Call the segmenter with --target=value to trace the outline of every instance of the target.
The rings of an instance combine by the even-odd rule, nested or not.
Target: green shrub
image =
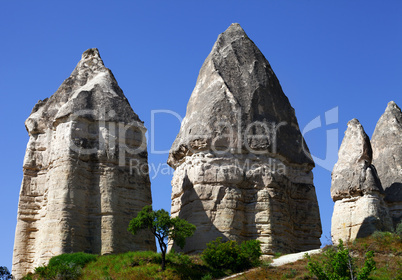
[[[207,248],[203,251],[202,256],[203,261],[207,263],[211,267],[215,269],[229,269],[233,271],[240,271],[245,269],[250,268],[259,264],[259,259],[261,255],[260,241],[254,240],[245,241],[239,244],[235,241],[228,241],[223,243],[221,236],[215,240],[208,243]]]
[[[402,222],[400,222],[396,227],[395,233],[401,237],[402,237]]]
[[[172,250],[173,251],[169,252],[166,256],[166,259],[167,263],[182,265],[186,265],[187,266],[192,264],[192,262],[191,258],[187,255],[181,254],[182,253],[177,253]]]
[[[260,258],[262,254],[261,248],[259,240],[247,240],[249,241],[245,241],[240,244],[240,251],[241,253],[240,257],[244,263],[248,264],[249,267],[254,267],[259,265],[260,263]]]
[[[208,275],[204,275],[201,279],[202,280],[210,280],[214,279],[212,275],[210,274],[206,274]]]
[[[396,235],[393,233],[385,231],[384,232],[380,231],[375,231],[371,236],[371,238],[375,240],[377,244],[381,245],[382,246],[389,246],[395,239]]]
[[[78,252],[80,253],[64,254],[54,257],[49,260],[49,264],[46,266],[42,266],[35,268],[35,274],[39,275],[42,279],[59,279],[57,280],[77,279],[81,274],[82,269],[88,262],[95,261],[97,257],[94,255]]]
[[[356,265],[356,258],[351,257],[349,249],[344,247],[342,240],[339,240],[339,245],[336,247],[330,247],[325,250],[321,262],[316,261],[312,261],[311,257],[306,254],[306,257],[309,261],[307,265],[308,270],[320,280],[345,280],[349,279],[358,280],[367,280],[371,272],[376,269],[376,265],[373,259],[374,254],[372,250],[366,253],[366,258],[362,268],[358,269]]]
[[[54,257],[49,260],[48,266],[58,266],[58,265],[67,263],[68,264],[73,264],[77,266],[83,267],[88,263],[97,259],[97,256],[95,255],[82,252],[78,252],[78,253],[65,254],[59,255]]]

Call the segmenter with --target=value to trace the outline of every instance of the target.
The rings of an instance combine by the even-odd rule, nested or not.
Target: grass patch
[[[203,280],[214,279],[229,275],[230,271],[215,270],[204,264],[200,256],[190,256],[173,252],[166,254],[166,271],[161,271],[161,263],[162,259],[161,254],[150,251],[144,251],[142,252],[128,252],[116,255],[108,255],[98,256],[81,253],[70,254],[66,254],[55,257],[50,260],[48,266],[45,266],[36,268],[35,273],[27,275],[24,279],[29,280],[45,279],[52,280],[70,280],[74,279],[91,280],[116,280],[125,279],[129,280],[133,279],[144,280],[164,279],[168,280],[191,279],[198,279]]]
[[[199,256],[190,256],[178,253],[171,252],[166,255],[166,271],[161,271],[161,257],[160,253],[148,252],[130,252],[117,255],[99,256],[96,262],[88,264],[83,270],[82,279],[94,280],[103,279],[137,279],[141,280],[156,279],[208,279],[214,279],[217,277],[225,276],[226,274],[220,271],[213,270],[204,265]]]

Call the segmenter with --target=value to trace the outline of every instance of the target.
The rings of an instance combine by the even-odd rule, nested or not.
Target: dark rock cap
[[[386,194],[385,200],[391,202],[402,201],[402,114],[401,110],[394,101],[389,102],[385,111],[377,123],[371,141],[373,149],[373,164],[376,166],[378,173]]]
[[[282,88],[269,63],[254,43],[249,38],[239,24],[233,23],[224,33],[220,34],[211,51],[200,70],[196,85],[188,103],[186,115],[178,135],[171,148],[168,163],[173,167],[178,166],[184,157],[200,151],[211,151],[219,153],[262,153],[269,154],[290,164],[303,164],[313,169],[314,164],[300,131],[294,110],[283,92]]]
[[[344,198],[348,198],[352,196],[358,196],[367,193],[376,192],[383,193],[383,190],[375,168],[372,164],[372,149],[369,138],[365,132],[363,127],[357,119],[353,119],[348,122],[348,126],[340,148],[338,154],[338,161],[335,165],[332,173],[331,196],[334,201]]]
[[[110,69],[106,68],[100,56],[98,49],[93,48],[85,51],[82,55],[81,59],[71,74],[51,97],[44,100],[40,100],[34,107],[29,118],[25,122],[26,128],[30,134],[34,134],[43,133],[45,129],[55,126],[60,122],[74,114],[78,117],[82,116],[99,120],[129,123],[134,122],[142,123],[138,116],[134,112],[120,87]]]

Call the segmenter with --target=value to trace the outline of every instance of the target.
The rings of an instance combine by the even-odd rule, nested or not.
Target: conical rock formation
[[[369,138],[365,132],[362,126],[356,118],[348,122],[348,126],[338,154],[338,161],[335,165],[332,173],[331,196],[335,203],[334,208],[331,231],[333,242],[337,243],[340,238],[345,241],[367,236],[377,230],[387,230],[391,229],[391,222],[386,205],[383,200],[384,194],[382,187],[375,168],[372,164],[372,149]]]
[[[175,170],[172,182],[172,216],[179,216],[198,226],[195,235],[186,241],[185,252],[198,252],[206,247],[206,243],[218,237],[237,240],[258,239],[262,242],[263,254],[271,254],[278,251],[291,252],[314,249],[320,247],[321,225],[312,172],[314,165],[299,129],[294,110],[291,106],[267,60],[238,24],[232,24],[217,40],[201,69],[193,92],[188,103],[186,115],[170,151],[168,162]]]
[[[110,70],[105,67],[97,49],[89,49],[83,53],[82,58],[71,75],[50,98],[37,102],[25,124],[30,137],[27,148],[23,166],[24,175],[21,187],[13,259],[13,274],[17,279],[48,261],[51,257],[59,254],[81,251],[98,254],[115,253],[132,250],[155,250],[155,242],[151,232],[145,232],[134,237],[127,230],[128,223],[142,207],[152,203],[149,176],[134,169],[130,170],[130,163],[134,166],[147,165],[147,155],[144,125],[132,109]]]
[[[391,101],[377,123],[371,142],[373,149],[373,164],[376,166],[379,177],[386,194],[385,200],[388,206],[395,227],[402,219],[402,114],[400,109],[395,102]]]

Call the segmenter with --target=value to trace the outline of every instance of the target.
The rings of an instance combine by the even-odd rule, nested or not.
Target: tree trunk
[[[166,256],[165,250],[161,249],[162,253],[162,265],[161,263],[162,271],[166,270],[165,269],[165,254]]]

